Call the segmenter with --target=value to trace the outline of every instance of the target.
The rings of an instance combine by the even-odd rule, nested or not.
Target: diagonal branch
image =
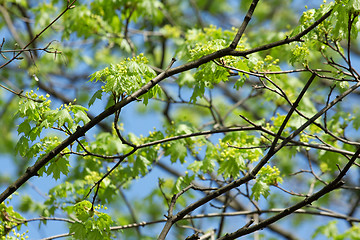
[[[258,0],[253,0],[247,13],[244,19],[242,24],[238,30],[238,31],[234,39],[230,45],[229,48],[234,49],[236,48],[247,26],[250,21],[255,9],[257,4],[260,1]]]
[[[348,171],[354,162],[360,154],[360,148],[359,147],[351,159],[344,168],[335,179],[319,191],[300,202],[284,210],[280,213],[261,222],[250,227],[241,229],[231,234],[227,234],[223,237],[218,240],[228,240],[237,238],[262,229],[275,222],[291,214],[297,210],[310,204],[326,194],[342,186],[344,183],[342,179]]]
[[[296,109],[297,108],[300,101],[305,94],[307,90],[310,86],[314,79],[315,79],[316,75],[313,73],[310,78],[307,82],[306,84],[299,95],[296,100],[292,105],[290,110],[286,116],[279,129],[277,134],[276,134],[275,138],[272,143],[269,153],[272,154],[281,135],[285,127],[293,113]]]
[[[318,25],[331,15],[332,11],[333,10],[330,10],[306,29],[298,34],[292,37],[286,37],[285,39],[274,42],[267,44],[251,49],[242,51],[238,51],[232,50],[229,55],[236,56],[246,56],[253,53],[266,50],[293,42],[302,41],[301,38],[318,26]]]

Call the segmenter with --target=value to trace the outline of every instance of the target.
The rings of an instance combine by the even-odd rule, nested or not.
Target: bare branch
[[[73,4],[77,1],[75,0],[72,1],[72,2],[68,4],[66,8],[48,25],[40,32],[27,44],[23,47],[22,46],[22,50],[24,50],[26,49],[37,39],[49,28],[59,19],[69,10],[73,8],[75,5]],[[13,61],[18,58],[23,51],[19,51],[18,53],[13,56],[10,60],[0,66],[0,69],[6,66]]]
[[[278,214],[248,228],[240,229],[234,233],[228,234],[218,240],[227,240],[234,239],[264,228],[273,223],[285,217],[299,209],[308,205],[317,200],[321,197],[330,192],[342,186],[345,183],[341,180],[343,178],[359,155],[360,153],[360,147],[358,149],[350,160],[343,169],[334,180],[324,187],[319,191],[305,199],[290,207],[284,210]]]
[[[258,0],[253,0],[247,13],[244,19],[242,24],[238,30],[238,31],[234,39],[230,45],[229,47],[232,49],[236,49],[237,46],[243,34],[244,33],[247,26],[250,21],[255,9],[257,4],[260,1]]]

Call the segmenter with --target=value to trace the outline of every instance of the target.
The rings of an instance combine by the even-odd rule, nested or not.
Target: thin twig
[[[48,25],[33,38],[29,43],[25,45],[22,49],[23,50],[27,49],[33,42],[37,39],[49,28],[59,19],[70,9],[74,8],[75,7],[74,2],[75,4],[76,0],[74,0],[70,3],[66,5],[68,6]],[[20,51],[11,58],[11,59],[0,66],[0,69],[6,66],[19,57],[22,52],[23,51]]]
[[[35,102],[40,103],[44,102],[43,100],[39,99],[34,99],[23,94],[21,94],[25,91],[22,90],[18,92],[16,92],[13,90],[1,84],[0,83],[0,87],[16,95],[21,98],[22,98],[22,97]]]

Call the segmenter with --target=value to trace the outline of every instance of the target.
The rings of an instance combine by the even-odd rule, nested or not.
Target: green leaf
[[[265,183],[261,181],[256,181],[252,188],[252,191],[251,198],[255,199],[257,201],[259,200],[261,195],[265,197],[266,199],[269,194],[270,194],[269,190],[269,186]]]
[[[201,168],[201,170],[205,173],[211,172],[213,171],[215,167],[215,163],[214,160],[209,158],[210,157],[205,157],[202,162],[203,163],[200,168]]]
[[[17,143],[15,147],[15,152],[20,154],[20,155],[24,157],[28,151],[29,149],[29,141],[26,137],[22,136]]]
[[[63,157],[59,157],[57,158],[52,160],[46,171],[47,175],[51,175],[52,174],[54,179],[56,180],[60,178],[60,174],[62,173],[65,175],[67,175],[69,173],[69,169],[70,165],[68,160]]]
[[[336,227],[337,221],[330,221],[326,225],[318,227],[312,236],[312,238],[314,238],[321,234],[322,235],[323,235],[328,239],[335,239],[335,238],[338,234],[337,225]]]
[[[175,193],[179,193],[181,191],[183,182],[184,182],[184,178],[183,177],[179,177],[176,181],[173,187],[172,192]]]
[[[35,110],[36,110],[36,107],[34,102],[32,101],[26,101],[25,103],[20,106],[19,111],[22,115],[22,116],[29,115],[33,115]]]
[[[73,125],[73,120],[68,110],[67,109],[63,109],[61,110],[57,113],[55,118],[59,121],[58,122],[59,127],[63,126],[65,124],[63,123],[68,123],[68,127],[71,128]]]
[[[85,226],[81,223],[76,222],[72,224],[71,225],[69,230],[74,233],[73,237],[76,239],[85,239],[86,233],[87,232]]]
[[[88,200],[84,200],[80,202],[79,202],[74,205],[74,211],[76,215],[76,217],[80,220],[84,222],[90,218],[91,216],[90,211],[92,206],[91,202],[87,201]]]
[[[360,115],[355,113],[356,115],[353,120],[353,125],[354,129],[358,130],[360,127]]]
[[[329,171],[333,172],[338,170],[337,165],[338,164],[340,164],[340,155],[337,153],[321,150],[319,154],[320,165],[320,169],[324,172]]]
[[[28,121],[26,121],[22,122],[18,127],[18,130],[17,130],[19,134],[22,133],[26,134],[24,135],[29,135],[27,134],[31,131],[31,127]]]
[[[188,71],[181,73],[178,79],[177,80],[178,84],[181,86],[185,85],[190,87],[195,85],[195,79],[192,73]]]
[[[130,59],[129,58],[122,61],[118,64],[111,64],[110,66],[91,75],[91,81],[101,81],[105,82],[105,86],[103,86],[103,91],[109,93],[116,95],[114,96],[129,95],[138,90],[143,86],[149,81],[156,76],[155,72],[147,65],[148,61],[146,57],[142,53],[138,56]],[[90,102],[93,103],[92,99]],[[98,96],[98,93],[95,94]]]
[[[256,177],[256,181],[253,187],[252,186],[252,191],[251,198],[256,199],[254,200],[258,201],[262,195],[266,199],[270,193],[269,185],[276,185],[280,182],[282,182],[282,178],[280,176],[279,178],[280,172],[276,166],[272,167],[268,165],[267,165],[260,170]]]
[[[85,124],[89,122],[90,120],[90,119],[85,112],[81,111],[79,111],[75,113],[74,116],[74,120],[77,124],[78,123],[81,121],[84,123],[82,124]]]
[[[27,157],[33,157],[37,156],[42,149],[42,145],[39,141],[38,143],[33,144],[30,148],[26,154]]]
[[[240,170],[242,170],[246,167],[243,158],[240,156],[234,156],[236,157],[231,157],[228,159],[221,162],[220,165],[218,172],[219,174],[223,174],[224,176],[224,178],[228,178],[233,177],[235,178],[239,176],[240,174]]]
[[[194,172],[195,173],[199,173],[201,166],[202,168],[203,162],[201,161],[196,161],[192,162],[191,164],[188,164],[190,165],[186,168]]]
[[[110,231],[110,227],[113,222],[111,218],[108,214],[102,213],[96,213],[98,216],[96,223],[96,225],[97,225],[99,229],[103,230],[104,228],[106,231]]]
[[[134,171],[137,173],[141,173],[141,175],[145,175],[148,171],[148,166],[152,164],[151,163],[146,157],[139,155],[136,159],[134,165]]]
[[[178,178],[173,186],[172,191],[173,194],[179,193],[180,191],[189,185],[193,181],[195,177],[194,176],[190,176],[187,174],[184,176],[182,176]]]
[[[165,155],[169,155],[171,156],[170,158],[171,162],[175,162],[179,159],[181,163],[184,163],[185,159],[185,158],[187,155],[187,150],[185,146],[182,142],[178,141],[175,141],[177,142],[172,143],[170,147],[166,149],[165,154]]]
[[[205,84],[201,82],[196,85],[195,86],[191,97],[190,100],[191,103],[196,103],[196,101],[198,97],[202,97],[204,95],[205,91]]]
[[[101,90],[96,91],[93,95],[89,101],[88,106],[90,107],[94,103],[96,99],[101,99],[102,97],[103,90],[99,89]]]
[[[102,236],[101,231],[97,230],[94,230],[90,232],[86,235],[86,239],[92,240],[105,239],[103,235]]]

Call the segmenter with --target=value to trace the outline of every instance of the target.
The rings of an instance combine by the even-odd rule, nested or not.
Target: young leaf
[[[69,173],[69,169],[70,165],[68,160],[66,158],[62,157],[58,157],[51,161],[46,171],[47,175],[51,175],[52,174],[54,179],[56,180],[60,178],[60,174],[62,173],[65,175],[67,175]]]

